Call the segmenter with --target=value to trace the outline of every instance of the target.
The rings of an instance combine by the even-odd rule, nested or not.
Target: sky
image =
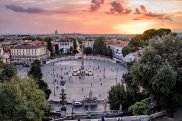
[[[57,29],[59,33],[72,33],[95,34],[139,34],[144,32],[145,30],[150,29],[169,28],[173,31],[178,32],[182,32],[182,0],[0,0],[0,34],[53,34]]]

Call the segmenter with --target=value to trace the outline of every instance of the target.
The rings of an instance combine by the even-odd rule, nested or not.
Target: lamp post
[[[53,63],[53,77],[54,89],[54,96],[56,96],[55,91],[55,86],[56,80],[54,78],[55,75],[54,70],[55,72],[54,67],[54,61]]]
[[[62,78],[64,77],[61,77],[60,84],[62,88],[61,91],[61,95],[60,93],[61,97],[60,96],[61,100],[62,101],[60,101],[62,106],[61,109],[61,116],[64,117],[66,116],[66,105],[65,107],[66,103],[66,99],[65,88],[64,86],[66,82],[67,81]]]
[[[104,102],[104,111],[106,115],[107,113],[107,99],[105,97]]]
[[[117,68],[116,71],[116,81],[115,79],[117,85],[117,79],[119,68]]]
[[[105,77],[105,61],[104,63],[104,79]]]
[[[73,111],[74,105],[74,99],[72,102],[72,108],[71,119],[73,119],[74,115],[74,109]]]
[[[64,64],[65,62],[65,71],[66,69],[66,57],[65,60]]]

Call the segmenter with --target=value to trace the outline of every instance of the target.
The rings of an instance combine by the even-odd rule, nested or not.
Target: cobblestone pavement
[[[73,69],[74,70],[76,70],[80,68],[81,63],[78,59],[74,61],[64,61],[55,63],[54,66],[50,63],[51,64],[43,65],[42,67],[43,79],[47,82],[49,87],[52,91],[49,100],[60,100],[60,96],[61,88],[59,83],[61,75],[63,76],[63,77],[66,81],[65,87],[65,91],[67,95],[67,99],[70,103],[74,100],[78,100],[78,101],[82,100],[85,96],[88,96],[89,90],[92,89],[95,95],[96,96],[101,100],[107,98],[108,92],[112,86],[118,83],[121,83],[122,75],[127,72],[127,69],[123,66],[122,65],[108,62],[95,60],[85,60],[85,69],[90,70],[93,72],[93,76],[86,76],[80,79],[79,78],[78,76],[72,76]],[[31,68],[23,67],[18,67],[18,75],[22,77],[26,76],[27,72]],[[53,79],[59,80],[55,82],[55,96],[54,93],[54,83]],[[53,76],[53,69],[54,67],[54,72],[55,76]],[[104,69],[105,71],[105,79],[104,76]]]

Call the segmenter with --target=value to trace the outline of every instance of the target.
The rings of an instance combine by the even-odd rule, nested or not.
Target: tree
[[[40,90],[34,80],[29,78],[25,78],[21,79],[16,77],[13,77],[10,82],[0,83],[0,120],[3,121],[10,121],[15,120],[13,121],[18,121],[22,120],[22,121],[26,120],[27,121],[37,121],[42,119],[44,115],[44,113],[48,108],[48,104],[45,98],[43,91]]]
[[[28,73],[29,76],[31,76],[36,80],[41,80],[43,75],[41,71],[41,65],[39,60],[35,60],[31,65],[31,68],[29,72]]]
[[[62,47],[60,50],[61,54],[65,53],[64,52],[64,49]]]
[[[134,52],[134,47],[131,45],[127,45],[129,46],[126,46],[122,48],[122,52],[123,56],[125,56],[132,52]]]
[[[43,91],[44,91],[46,99],[49,99],[49,97],[52,91],[51,90],[48,86],[48,85],[45,81],[41,79],[42,80],[37,81],[37,85],[38,84],[40,89]]]
[[[139,93],[129,89],[128,87],[124,87],[123,85],[119,84],[116,85],[111,87],[111,88],[108,93],[108,100],[110,101],[108,101],[110,105],[110,109],[113,110],[117,110],[121,107],[119,106],[122,105],[122,109],[125,110],[127,110],[129,106],[130,106],[136,102],[137,101],[139,101],[145,97],[144,95],[140,94]]]
[[[46,95],[45,94],[46,98],[47,99],[48,99],[51,93],[51,91],[48,86],[46,82],[43,80],[42,79],[42,75],[43,77],[41,70],[41,65],[39,60],[36,60],[32,63],[30,71],[28,73],[29,76],[34,78],[39,86],[40,89],[43,90]]]
[[[150,29],[143,32],[143,34],[134,36],[130,41],[129,40],[128,46],[124,47],[122,51],[123,55],[125,56],[130,53],[132,52],[136,52],[137,51],[141,49],[139,48],[143,48],[149,45],[149,40],[154,37],[161,37],[163,36],[171,33],[171,30],[169,29],[162,28],[157,30],[155,29]]]
[[[73,41],[73,48],[76,49],[77,48],[77,44],[75,38]]]
[[[57,43],[55,46],[55,54],[58,55],[59,55],[59,47]]]
[[[148,101],[148,99],[145,99],[139,102],[137,102],[133,105],[129,107],[128,111],[135,115],[146,115],[150,114],[150,106],[148,105],[150,105]]]
[[[0,38],[0,42],[3,42],[5,39],[4,38]]]
[[[172,35],[167,35],[160,38],[161,37],[156,37],[150,40],[149,46],[147,46],[144,50],[143,54],[139,60],[132,65],[129,69],[128,73],[124,77],[126,82],[129,87],[137,87],[134,89],[141,89],[138,87],[142,87],[144,91],[148,93],[155,103],[157,107],[158,110],[164,109],[170,116],[173,116],[173,114],[176,110],[178,108],[182,106],[182,90],[180,86],[178,85],[182,85],[182,70],[182,41]],[[125,77],[130,77],[128,78]]]
[[[109,45],[107,49],[108,55],[112,60],[113,56],[113,52],[111,48],[110,47]]]
[[[71,55],[73,52],[73,47],[71,46],[69,50]]]
[[[109,89],[108,96],[108,101],[110,105],[110,109],[113,110],[119,110],[119,108],[121,104],[121,94],[126,95],[124,89],[124,87],[122,85],[118,84],[116,86],[112,86],[111,89],[110,91]]]
[[[75,54],[79,53],[77,49],[73,49],[73,54]]]
[[[112,54],[110,47],[108,46],[107,48],[106,42],[104,37],[100,37],[96,38],[96,39],[93,46],[93,53],[96,54],[107,56],[108,56],[112,57],[111,52]]]
[[[47,47],[51,54],[52,57],[53,55],[53,51],[52,47],[51,38],[47,38],[45,39],[47,42]]]
[[[5,64],[1,62],[0,63],[0,82],[3,81],[5,81],[6,79],[6,81],[11,79],[11,78],[17,74],[17,71],[15,66],[10,64]]]
[[[106,45],[105,40],[105,38],[103,37],[98,37],[95,41],[93,47],[93,53],[96,54],[104,55],[104,51],[106,50],[104,50]]]
[[[91,54],[92,52],[92,48],[91,47],[88,47],[84,48],[84,53],[87,54]]]

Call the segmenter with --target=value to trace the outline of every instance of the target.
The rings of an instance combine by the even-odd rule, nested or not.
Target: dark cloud
[[[120,15],[127,14],[131,13],[132,10],[128,8],[124,8],[122,4],[116,1],[114,1],[110,3],[111,7],[109,12],[107,12],[105,13],[118,15],[119,14]]]
[[[149,19],[154,18],[162,20],[167,20],[172,21],[172,19],[166,14],[154,13],[147,11],[146,7],[144,5],[140,5],[140,7],[135,9],[135,10],[134,14],[139,15],[140,15],[138,18],[138,16],[134,19],[132,20],[136,20]]]
[[[172,19],[170,18],[171,17],[166,14],[162,14],[149,12],[143,15],[149,18],[156,18],[162,20],[167,20],[172,21]]]
[[[102,8],[100,7],[104,4],[104,0],[91,0],[90,12],[91,11],[96,11],[100,8]]]
[[[144,5],[140,5],[140,7],[135,9],[134,15],[135,14],[140,14],[147,13],[146,7]]]
[[[135,14],[141,14],[140,10],[137,8],[136,7],[134,15]]]
[[[6,5],[6,8],[11,10],[15,12],[19,12],[32,13],[41,13],[45,11],[45,10],[38,8],[28,8],[26,9],[20,6],[14,5]]]
[[[33,8],[24,8],[20,6],[14,5],[6,5],[5,7],[10,10],[14,11],[15,12],[26,13],[30,13],[34,14],[38,13],[49,14],[60,14],[69,13],[67,11],[59,10],[44,10],[46,9],[31,7]]]
[[[147,12],[146,7],[144,5],[140,5],[140,7],[142,11],[143,12]]]

